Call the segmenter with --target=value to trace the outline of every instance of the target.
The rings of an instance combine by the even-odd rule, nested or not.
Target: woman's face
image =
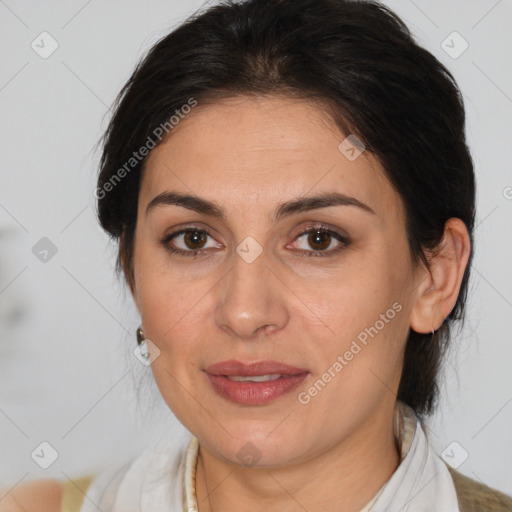
[[[391,420],[418,278],[412,266],[407,243],[403,205],[375,159],[345,139],[323,111],[310,102],[275,97],[255,98],[237,97],[207,106],[197,106],[148,157],[140,189],[134,253],[134,298],[141,315],[145,335],[160,352],[151,365],[156,382],[166,403],[204,447],[219,458],[239,464],[275,467],[309,460],[343,441],[360,440]],[[263,376],[264,382],[242,382],[235,376]],[[244,366],[269,361],[267,366]]]

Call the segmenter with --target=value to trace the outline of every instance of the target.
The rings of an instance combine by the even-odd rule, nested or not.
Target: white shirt
[[[199,442],[192,435],[180,449],[146,449],[126,465],[100,474],[91,483],[80,512],[97,512],[98,508],[104,512],[196,512],[195,477]],[[446,512],[460,512],[453,480],[446,465],[432,449],[419,420],[412,409],[398,400],[395,410],[394,431],[400,450],[400,464],[389,479],[360,512],[430,512],[437,509]]]

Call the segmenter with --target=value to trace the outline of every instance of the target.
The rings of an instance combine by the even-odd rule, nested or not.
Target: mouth
[[[239,382],[264,382],[276,380],[283,376],[279,374],[266,374],[264,375],[245,376],[241,375],[225,375],[228,379]]]
[[[208,366],[204,371],[216,393],[228,400],[235,403],[248,406],[265,405],[290,392],[303,382],[310,372],[308,370],[295,367],[274,361],[267,361],[245,364],[238,361],[231,360],[221,362]]]

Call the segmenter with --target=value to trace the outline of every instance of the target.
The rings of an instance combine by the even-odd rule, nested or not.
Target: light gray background
[[[180,436],[185,432],[165,407],[146,369],[131,354],[139,321],[130,297],[113,275],[115,249],[95,222],[93,192],[99,153],[93,149],[107,123],[109,106],[141,55],[162,35],[202,5],[202,1],[153,0],[145,1],[54,1],[0,0],[0,164],[0,487],[44,477],[73,478],[129,457],[157,435]],[[419,40],[453,72],[464,94],[467,112],[467,133],[476,168],[478,191],[476,248],[466,326],[455,338],[446,366],[442,405],[430,425],[430,436],[439,454],[454,441],[449,451],[453,460],[467,458],[458,469],[471,477],[512,494],[512,338],[509,331],[512,312],[512,175],[511,170],[512,56],[512,0],[432,1],[392,0],[384,3],[397,11]],[[30,456],[43,440],[51,444],[60,456],[47,470],[41,469]],[[48,59],[42,59],[30,46],[43,30],[49,32],[60,46]],[[455,60],[440,45],[455,30],[469,43],[469,48]],[[36,258],[31,249],[43,237],[50,238],[58,252],[45,263]],[[148,383],[138,410],[134,393],[140,382]],[[145,401],[156,393],[154,405]]]

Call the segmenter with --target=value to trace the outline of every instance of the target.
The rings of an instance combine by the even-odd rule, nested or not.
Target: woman
[[[123,88],[107,132],[96,193],[100,224],[119,244],[118,269],[123,272],[141,317],[138,357],[148,362],[164,401],[193,436],[178,453],[146,451],[128,465],[93,479],[81,511],[225,511],[238,510],[421,511],[512,510],[512,498],[460,475],[435,454],[421,425],[437,404],[436,378],[454,321],[462,320],[471,264],[475,206],[474,168],[465,138],[465,115],[460,93],[452,75],[431,54],[416,44],[399,18],[379,3],[335,0],[252,0],[215,6],[194,17],[156,44]]]

